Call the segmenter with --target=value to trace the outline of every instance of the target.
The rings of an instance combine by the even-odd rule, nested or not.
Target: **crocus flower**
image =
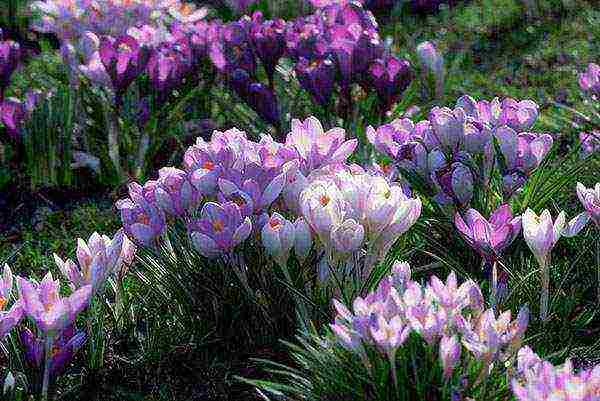
[[[231,73],[229,81],[231,86],[242,99],[249,106],[263,119],[274,126],[278,126],[279,122],[279,111],[277,97],[269,88],[258,82],[253,82],[248,72],[242,69],[236,69]]]
[[[440,98],[443,94],[444,78],[445,71],[444,70],[444,60],[442,55],[438,51],[432,42],[427,41],[418,45],[416,51],[417,51],[417,55],[425,71],[430,71],[435,79],[436,87],[436,97]]]
[[[86,340],[86,334],[82,331],[76,332],[74,326],[70,324],[53,342],[53,346],[51,350],[50,369],[50,376],[55,377],[61,374],[72,360],[78,350],[82,347]],[[34,369],[41,369],[44,358],[44,340],[36,336],[32,331],[27,328],[23,328],[18,335],[21,343],[25,349],[25,358],[29,366]]]
[[[10,83],[10,78],[12,74],[17,67],[21,56],[21,52],[19,44],[11,40],[3,41],[0,40],[0,102],[3,99],[5,90]]]
[[[300,261],[304,261],[308,256],[312,248],[312,234],[309,226],[306,222],[304,218],[300,217],[294,222],[295,237],[294,244],[294,251],[296,256]]]
[[[467,205],[471,200],[473,196],[474,184],[473,172],[464,164],[460,162],[454,162],[431,173],[431,178],[438,190],[435,200],[442,205],[453,203],[459,205]]]
[[[88,241],[79,238],[76,253],[79,264],[79,266],[70,260],[63,261],[58,255],[54,254],[54,259],[62,274],[69,282],[70,287],[73,291],[86,285],[91,285],[93,294],[97,292],[105,282],[107,278],[119,271],[124,264],[130,264],[136,251],[134,246],[121,229],[115,235],[113,239],[95,232],[90,237]]]
[[[405,60],[401,60],[393,56],[389,56],[382,59],[376,59],[371,65],[369,69],[369,78],[375,88],[384,111],[388,111],[408,86],[412,78],[410,63]]]
[[[86,285],[76,290],[68,297],[63,298],[59,294],[60,282],[54,279],[49,271],[41,282],[37,285],[25,279],[18,277],[17,282],[22,306],[25,315],[32,319],[40,330],[49,336],[54,336],[73,323],[77,315],[88,306],[92,292],[92,285]]]
[[[600,183],[596,183],[596,185],[592,188],[587,188],[582,184],[578,182],[576,187],[577,195],[585,210],[584,214],[585,213],[588,219],[590,219],[600,228]]]
[[[333,228],[331,235],[332,243],[336,251],[345,254],[353,253],[354,252],[361,248],[365,236],[364,227],[353,219],[348,219],[338,226]]]
[[[548,305],[550,254],[552,249],[562,235],[565,224],[565,216],[564,211],[560,213],[554,223],[548,210],[544,210],[540,216],[528,208],[522,217],[523,235],[527,244],[534,254],[542,270],[542,291],[540,301],[540,316],[542,320],[546,320],[547,316]]]
[[[445,336],[441,338],[440,345],[440,358],[442,365],[444,373],[444,377],[448,380],[451,376],[454,369],[456,365],[460,360],[461,352],[461,345],[456,335],[451,336]]]
[[[120,211],[124,230],[128,238],[144,246],[148,246],[154,243],[165,230],[165,216],[162,210],[144,197],[144,188],[136,183],[129,184],[129,192],[130,198],[117,201],[116,206]]]
[[[316,103],[324,107],[329,103],[334,87],[336,68],[332,60],[327,58],[310,61],[302,57],[296,64],[295,71],[300,84],[313,98]]]
[[[294,224],[289,221],[279,214],[276,211],[268,220],[262,229],[261,239],[263,245],[268,253],[282,266],[286,266],[289,254],[294,245],[295,235],[295,229]]]
[[[600,152],[600,131],[592,131],[590,132],[581,132],[579,135],[579,139],[581,144],[580,157],[583,159],[588,157],[593,154]]]
[[[40,91],[29,91],[24,101],[14,98],[8,98],[0,102],[0,121],[4,126],[11,137],[16,140],[20,139],[23,126],[26,121],[31,115],[40,97]]]
[[[579,83],[580,87],[583,91],[595,96],[600,95],[600,66],[594,63],[590,63],[587,67],[586,71],[579,74]]]
[[[13,276],[10,267],[5,264],[3,270],[3,274],[0,280],[0,340],[14,328],[21,320],[23,313],[20,301],[15,302],[10,309],[6,310],[12,292],[13,282]]]
[[[264,67],[270,82],[272,85],[275,68],[281,58],[284,54],[286,49],[285,42],[285,36],[286,22],[282,19],[263,21],[261,12],[254,12],[249,30],[249,37],[258,57],[262,63]]]
[[[464,220],[458,211],[455,215],[455,226],[468,244],[473,248],[484,258],[489,262],[493,262],[514,240],[520,232],[521,228],[521,216],[513,217],[509,204],[504,204],[491,214],[488,222],[479,212],[474,209],[469,209],[465,214]]]
[[[142,46],[130,35],[124,35],[115,39],[108,37],[103,37],[100,42],[99,53],[100,59],[107,72],[111,79],[113,88],[115,92],[117,105],[120,105],[122,97],[131,83],[144,71],[149,55],[147,49]]]
[[[201,211],[201,216],[199,220],[192,221],[188,226],[192,243],[198,252],[203,256],[207,258],[214,258],[222,254],[230,251],[246,239],[251,234],[252,228],[252,224],[249,217],[243,218],[239,208],[234,202],[228,202],[222,205],[214,202],[206,202]]]
[[[174,216],[181,216],[192,211],[199,199],[199,193],[190,181],[187,174],[183,171],[173,167],[164,167],[159,170],[159,177],[157,181],[157,186],[154,192],[154,196],[156,200],[156,204],[164,211],[168,214]]]

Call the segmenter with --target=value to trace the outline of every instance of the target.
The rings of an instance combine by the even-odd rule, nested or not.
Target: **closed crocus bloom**
[[[157,205],[164,211],[169,214],[175,216],[180,216],[185,214],[191,212],[196,205],[199,199],[198,191],[191,183],[187,175],[184,171],[171,167],[166,167],[159,170],[159,174],[158,185],[155,191],[155,197]]]
[[[207,202],[202,209],[200,219],[191,222],[188,226],[192,243],[198,252],[205,257],[210,258],[214,258],[230,251],[249,237],[252,230],[252,223],[249,217],[242,217],[239,207],[234,202],[228,202],[222,205],[214,202]]]
[[[587,68],[583,73],[579,74],[579,83],[580,87],[583,91],[596,96],[600,95],[600,66],[594,63],[590,63]]]
[[[498,140],[500,147],[508,173],[515,171],[519,171],[527,175],[537,168],[551,148],[553,143],[552,137],[547,134],[540,134],[523,132],[518,134],[511,127],[502,126],[495,130],[495,135]]]
[[[312,234],[309,226],[306,222],[304,218],[300,217],[294,222],[294,229],[295,233],[294,240],[294,249],[296,257],[301,261],[304,261],[308,256],[312,248]]]
[[[294,224],[289,221],[279,214],[276,211],[268,220],[262,229],[261,237],[262,243],[267,251],[280,265],[285,266],[287,262],[290,252],[294,245],[295,235],[295,229]]]
[[[332,229],[342,223],[345,213],[346,205],[341,193],[332,182],[324,180],[319,180],[310,184],[300,195],[300,206],[302,214],[306,221],[324,244],[329,244]]]
[[[86,285],[73,292],[70,296],[64,298],[59,295],[60,282],[54,280],[50,271],[38,285],[19,277],[17,280],[21,302],[23,308],[24,314],[32,319],[40,330],[49,336],[54,336],[72,323],[80,312],[87,307],[92,293],[92,289],[91,285]]]
[[[576,192],[577,190],[577,195],[585,210],[590,219],[600,228],[600,183],[596,183],[593,188],[586,188],[582,183],[577,183]]]
[[[363,226],[354,220],[352,219],[348,219],[332,230],[331,235],[332,243],[336,251],[342,254],[350,254],[360,249],[362,245],[365,235]]]
[[[593,131],[589,132],[581,132],[579,135],[579,139],[581,144],[580,157],[584,159],[596,153],[600,152],[600,131]]]
[[[438,51],[432,42],[427,41],[418,45],[416,51],[417,51],[417,55],[424,71],[430,71],[435,79],[436,87],[436,97],[439,98],[443,95],[444,79],[445,73],[443,56]]]
[[[544,210],[540,216],[528,208],[522,217],[523,237],[540,264],[541,265],[549,262],[550,252],[559,239],[565,225],[565,216],[564,211],[560,213],[554,223],[548,210]]]
[[[408,86],[412,79],[412,73],[409,61],[399,59],[393,56],[389,56],[381,59],[376,59],[369,68],[369,79],[372,82],[379,97],[379,102],[382,104],[384,112],[388,111]]]
[[[465,205],[469,204],[473,196],[474,183],[473,180],[473,174],[468,166],[460,162],[455,162],[432,173],[432,179],[439,189],[439,191],[435,198],[437,202],[443,205],[453,203],[459,205]]]
[[[116,202],[116,206],[120,212],[124,230],[128,238],[138,244],[145,246],[152,246],[164,232],[166,228],[166,221],[164,213],[156,204],[148,200],[148,191],[151,186],[154,190],[156,185],[149,186],[147,182],[145,186],[146,190],[137,183],[131,183],[129,186],[130,199],[123,199]]]
[[[518,132],[526,131],[534,124],[537,119],[539,113],[537,104],[530,100],[525,100],[519,101],[510,98],[506,98],[501,103],[501,108],[502,110],[500,114],[498,123],[502,125],[506,125]]]
[[[465,112],[460,108],[453,109],[436,107],[431,110],[429,117],[429,120],[433,129],[434,134],[439,142],[443,150],[450,152],[457,152],[464,139]]]
[[[455,367],[460,360],[461,352],[461,345],[456,335],[448,337],[449,336],[443,336],[440,342],[440,347],[439,351],[445,379],[449,380]]]
[[[335,65],[332,60],[327,58],[310,61],[302,57],[295,67],[295,72],[300,84],[313,98],[316,103],[322,106],[326,106],[330,101],[334,88],[336,69]]]
[[[404,195],[401,200],[397,205],[398,206],[392,217],[390,224],[382,231],[380,236],[376,239],[376,246],[380,254],[384,255],[399,237],[401,235],[410,229],[417,221],[421,213],[421,201],[417,198],[409,198]]]

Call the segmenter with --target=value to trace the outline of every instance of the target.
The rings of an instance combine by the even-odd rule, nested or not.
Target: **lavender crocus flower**
[[[190,212],[194,209],[199,200],[199,196],[198,192],[189,179],[187,174],[183,171],[173,167],[164,167],[159,170],[159,177],[157,181],[157,186],[154,192],[156,203],[160,208],[168,214],[174,216],[181,216]]]
[[[68,297],[63,298],[59,294],[60,282],[54,279],[49,271],[41,282],[37,285],[18,276],[17,281],[22,306],[25,315],[33,320],[39,329],[48,336],[52,337],[56,335],[73,323],[77,315],[88,306],[92,292],[92,285],[86,285],[76,290]]]
[[[10,309],[6,310],[11,296],[13,285],[13,276],[10,267],[5,264],[3,269],[3,273],[0,279],[0,340],[14,328],[21,320],[23,313],[20,301],[15,302]]]
[[[130,198],[117,201],[116,206],[120,212],[124,230],[128,238],[143,246],[151,246],[165,230],[165,216],[162,210],[157,207],[158,206],[144,197],[144,188],[136,183],[129,184],[129,192]],[[146,188],[150,187],[147,182]]]
[[[15,140],[19,140],[21,136],[23,127],[26,121],[32,114],[37,103],[40,98],[40,91],[29,91],[24,101],[13,98],[8,98],[0,102],[0,121],[5,127],[9,135]]]
[[[504,204],[491,214],[488,222],[479,212],[474,209],[470,209],[465,213],[464,218],[457,212],[454,219],[456,227],[466,242],[482,256],[488,263],[493,264],[496,258],[511,244],[521,231],[521,216],[513,217],[509,204]]]
[[[249,217],[243,218],[239,208],[234,202],[228,202],[222,205],[214,202],[207,202],[202,209],[200,219],[191,222],[188,226],[192,243],[198,252],[203,256],[207,258],[214,258],[220,255],[228,252],[248,238],[252,230],[252,224]]]
[[[279,214],[276,211],[268,220],[263,227],[261,235],[262,244],[270,255],[282,266],[285,267],[291,250],[294,246],[295,234],[295,229],[294,224],[289,221]]]
[[[582,184],[578,182],[576,187],[577,195],[585,210],[584,214],[586,215],[587,219],[591,219],[600,229],[600,183],[596,183],[593,188],[587,188]]]

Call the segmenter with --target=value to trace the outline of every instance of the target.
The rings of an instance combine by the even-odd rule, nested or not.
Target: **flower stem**
[[[549,272],[549,256],[544,259],[540,265],[542,272],[542,284],[540,302],[540,318],[542,322],[546,322],[548,313],[549,289],[549,279],[550,281]]]
[[[50,377],[50,368],[52,356],[53,338],[51,335],[47,335],[46,340],[44,356],[45,355],[44,371],[43,373],[42,396],[42,401],[48,401],[48,393]]]

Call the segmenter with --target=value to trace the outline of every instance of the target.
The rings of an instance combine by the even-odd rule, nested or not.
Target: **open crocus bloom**
[[[13,276],[10,268],[8,265],[4,265],[2,277],[0,279],[0,341],[14,327],[19,323],[22,317],[22,310],[21,303],[18,301],[13,304],[11,308],[7,310],[8,305],[12,291],[13,283]]]
[[[17,278],[18,287],[22,306],[25,315],[31,318],[36,324],[39,329],[47,335],[52,336],[60,332],[68,326],[73,323],[77,315],[88,306],[92,291],[92,285],[86,285],[76,290],[68,297],[61,297],[59,293],[60,284],[58,280],[54,280],[51,273],[49,271],[41,282],[37,285],[32,282],[20,277]]]
[[[522,217],[523,235],[526,242],[540,264],[540,265],[545,266],[549,260],[550,252],[560,238],[565,226],[565,213],[561,212],[553,223],[549,210],[544,210],[540,216],[528,208]]]

